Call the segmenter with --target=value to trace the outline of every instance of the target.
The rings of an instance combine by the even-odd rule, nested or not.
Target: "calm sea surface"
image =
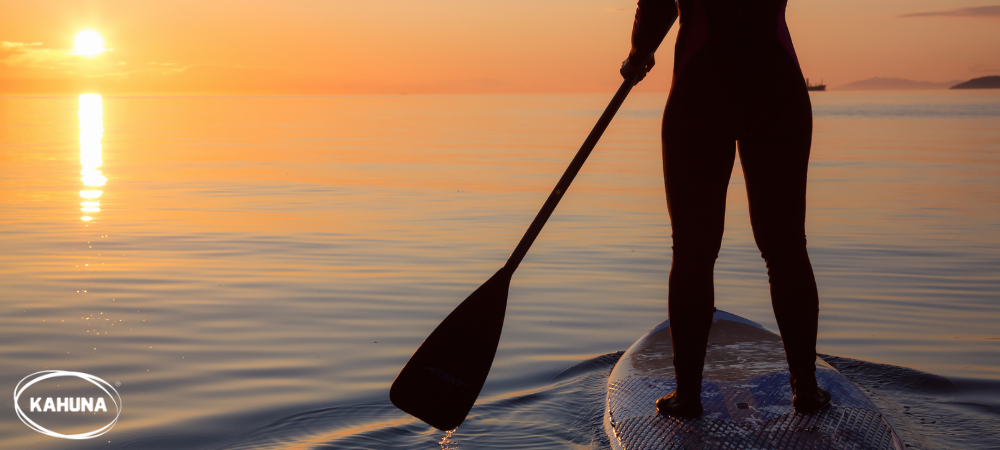
[[[602,422],[606,377],[622,350],[666,317],[666,280],[670,262],[670,234],[659,155],[659,124],[665,97],[634,95],[624,106],[514,277],[501,344],[487,386],[466,422],[450,437],[391,407],[387,388],[410,355],[447,313],[501,266],[606,104],[609,95],[273,97],[0,97],[0,438],[3,448],[32,449],[606,448]],[[911,449],[997,449],[1000,441],[1000,91],[813,92],[815,131],[810,176],[807,234],[821,294],[819,350],[872,396]],[[112,431],[88,442],[59,440],[32,431],[16,418],[11,394],[22,377],[47,368],[87,372],[117,385],[125,407]],[[726,236],[716,271],[717,306],[775,329],[764,267],[750,234],[743,180],[738,166],[730,186]]]

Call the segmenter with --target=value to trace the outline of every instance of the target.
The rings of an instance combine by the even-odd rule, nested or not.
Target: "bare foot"
[[[684,418],[696,418],[701,416],[703,412],[703,407],[701,403],[700,396],[689,396],[681,397],[676,391],[656,401],[657,411],[661,414]]]
[[[790,376],[790,382],[793,394],[793,406],[797,412],[804,413],[811,413],[817,411],[830,403],[831,399],[830,393],[818,387],[814,372],[810,372],[805,374],[793,375]]]

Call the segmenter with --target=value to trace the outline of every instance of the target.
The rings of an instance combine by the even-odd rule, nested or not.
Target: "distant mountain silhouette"
[[[874,77],[869,79],[857,81],[836,87],[837,90],[912,90],[935,89],[946,89],[960,82],[960,80],[954,80],[946,82],[937,82],[917,81],[899,78]]]
[[[952,86],[950,89],[1000,89],[1000,76],[986,76],[977,78]]]

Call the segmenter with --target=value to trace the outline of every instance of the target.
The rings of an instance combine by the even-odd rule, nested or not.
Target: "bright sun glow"
[[[74,41],[74,54],[90,57],[95,56],[105,51],[105,40],[97,31],[90,29],[85,29],[76,34]]]

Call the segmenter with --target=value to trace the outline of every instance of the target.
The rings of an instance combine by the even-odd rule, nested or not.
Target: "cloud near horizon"
[[[968,70],[974,73],[996,73],[1000,74],[1000,66],[989,64],[977,63],[969,65]]]
[[[172,63],[161,63],[153,62],[136,64],[111,58],[107,55],[92,58],[80,57],[67,48],[50,48],[39,42],[28,43],[8,41],[0,41],[0,92],[7,93],[15,92],[38,93],[62,93],[78,90],[81,86],[96,87],[113,87],[119,85],[164,85],[164,80],[185,73],[190,67]]]
[[[995,6],[969,7],[943,11],[914,13],[897,16],[901,18],[926,17],[946,16],[949,17],[1000,17],[1000,5]]]
[[[43,44],[39,42],[29,43],[2,41],[0,44],[0,63],[9,66],[46,67],[50,67],[68,59],[68,51],[61,52],[57,50],[43,47]]]

